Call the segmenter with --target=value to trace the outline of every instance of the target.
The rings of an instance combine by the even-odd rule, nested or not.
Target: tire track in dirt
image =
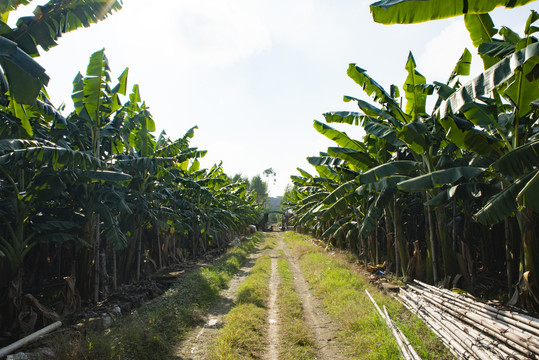
[[[270,252],[271,262],[271,275],[269,284],[270,296],[268,304],[268,349],[265,358],[268,360],[279,360],[279,343],[280,345],[279,334],[280,325],[279,316],[279,311],[277,302],[278,288],[280,284],[280,277],[278,271],[278,249],[282,249],[282,241],[279,241],[278,245]]]
[[[268,252],[265,250],[261,251],[257,249],[247,257],[247,259],[243,266],[229,282],[229,287],[220,293],[220,298],[207,314],[203,316],[204,324],[193,329],[179,345],[174,352],[174,359],[179,360],[204,360],[208,358],[208,353],[211,346],[219,331],[223,325],[223,318],[232,308],[236,299],[236,294],[239,287],[248,275],[251,269],[258,258]]]
[[[301,300],[303,306],[303,310],[306,326],[312,330],[318,351],[318,359],[325,360],[343,360],[346,358],[339,348],[335,340],[338,330],[333,325],[332,321],[322,307],[321,301],[313,295],[305,278],[301,270],[298,259],[284,242],[281,233],[278,238],[278,246],[283,248],[286,258],[290,266],[290,270],[293,276],[296,292]]]

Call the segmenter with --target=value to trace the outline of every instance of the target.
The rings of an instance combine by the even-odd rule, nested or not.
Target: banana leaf
[[[405,191],[423,191],[449,184],[459,181],[461,179],[471,179],[485,172],[486,169],[482,168],[466,167],[455,167],[436,171],[403,181],[398,184],[398,188]]]
[[[360,175],[359,178],[360,183],[363,184],[373,183],[385,177],[396,174],[405,174],[410,172],[414,170],[418,167],[419,163],[414,161],[402,160],[398,161],[395,161],[380,165]]]
[[[334,203],[345,196],[353,191],[358,187],[358,183],[356,181],[352,180],[345,183],[336,188],[335,190],[330,193],[326,193],[326,197],[324,198],[323,203],[329,205]]]
[[[48,84],[49,78],[44,69],[33,59],[26,53],[18,47],[16,43],[4,37],[0,36],[0,65],[4,71],[6,77],[10,92],[18,103],[23,104],[32,104],[36,99],[41,89]],[[0,70],[0,77],[4,77]]]
[[[498,170],[503,174],[515,177],[521,176],[532,169],[539,167],[539,140],[519,147],[505,154],[493,163],[492,167]]]
[[[472,123],[471,123],[452,115],[439,120],[446,132],[446,137],[457,146],[460,148],[486,156],[490,156],[492,152],[496,151],[502,147],[503,143],[497,139],[492,137],[487,133],[473,127]]]
[[[369,103],[354,97],[344,96],[343,100],[346,102],[355,101],[363,113],[369,117],[384,119],[390,122],[393,126],[397,127],[401,127],[402,123],[400,122],[393,116],[389,113],[383,110],[376,107]],[[393,97],[392,95],[389,96]]]
[[[361,224],[359,231],[359,235],[363,237],[367,237],[375,228],[378,220],[386,207],[391,203],[396,192],[396,188],[387,188],[382,191],[370,205],[368,210]]]
[[[491,18],[488,13],[476,14],[465,14],[464,19],[465,25],[469,33],[474,46],[477,48],[482,44],[492,42],[494,41],[493,36],[497,34],[497,29],[495,29]],[[484,68],[487,69],[496,63],[498,59],[488,55],[480,53],[482,59],[484,64]]]
[[[404,123],[408,123],[408,116],[402,111],[397,103],[385,90],[385,89],[367,74],[365,70],[351,63],[347,71],[348,76],[354,80],[357,84],[361,86],[364,91],[376,101],[386,106],[391,111],[393,116],[399,121]]]
[[[406,105],[405,111],[407,115],[410,115],[411,119],[416,119],[420,116],[426,114],[426,95],[417,86],[426,84],[426,78],[417,71],[415,61],[411,52],[410,51],[405,68],[407,70],[408,74],[403,87],[405,93]]]
[[[367,150],[365,145],[359,141],[355,140],[351,138],[344,132],[342,132],[331,127],[318,121],[314,120],[314,128],[321,134],[332,140],[342,147],[364,152]]]
[[[336,111],[334,112],[328,112],[323,114],[324,117],[327,123],[344,123],[352,125],[359,125],[360,121],[363,117],[363,115],[357,112],[341,111]]]
[[[525,48],[516,52],[511,55],[506,57],[467,83],[456,91],[443,102],[440,107],[440,117],[445,118],[451,110],[454,113],[460,111],[463,106],[475,99],[489,94],[490,92],[514,77],[516,71],[522,69],[524,64],[529,61],[533,64],[537,64],[539,57],[539,43],[533,43]],[[533,79],[534,85],[526,88],[524,92],[535,94],[539,91],[534,82],[538,80]],[[522,72],[523,77],[529,77],[531,73]],[[521,82],[515,81],[512,84],[517,87]],[[522,70],[534,70],[526,68]],[[526,115],[521,112],[521,116]]]
[[[394,146],[402,146],[407,144],[397,137],[399,131],[394,128],[380,123],[376,121],[365,122],[364,128],[366,132],[378,138],[386,140],[389,143]]]
[[[496,224],[505,218],[512,215],[518,208],[516,200],[520,193],[528,183],[533,178],[537,175],[537,169],[535,171],[528,173],[517,179],[509,186],[502,190],[491,198],[484,207],[477,212],[474,216],[480,224],[489,225]],[[521,194],[525,197],[530,194]],[[523,201],[526,200],[521,198]]]
[[[365,171],[369,169],[378,164],[378,162],[374,159],[365,151],[361,151],[340,147],[328,147],[328,154],[333,157],[341,159],[346,161],[358,169]]]
[[[466,1],[458,0],[382,0],[371,4],[370,8],[374,21],[383,24],[405,24],[418,23],[427,21],[447,18],[467,14],[476,14],[487,13],[500,6],[504,6],[508,8],[524,5],[534,0],[470,0]]]

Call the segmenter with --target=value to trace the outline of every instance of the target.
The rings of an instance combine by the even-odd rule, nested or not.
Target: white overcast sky
[[[139,83],[142,97],[150,107],[158,128],[157,135],[163,128],[171,138],[181,137],[191,126],[198,125],[192,145],[209,151],[202,163],[207,168],[222,160],[224,169],[229,175],[240,173],[251,177],[270,167],[277,173],[276,183],[269,188],[272,196],[280,195],[298,166],[314,174],[314,170],[304,159],[335,144],[315,131],[312,125],[314,119],[323,121],[322,113],[337,110],[356,110],[355,105],[342,102],[343,94],[367,99],[359,87],[345,74],[349,63],[356,63],[387,89],[393,83],[402,88],[406,75],[404,68],[409,50],[413,53],[420,72],[427,77],[428,82],[446,80],[465,47],[475,54],[464,25],[462,17],[413,25],[382,25],[374,23],[369,12],[370,1],[360,0],[124,0],[123,9],[102,22],[64,35],[57,46],[37,59],[51,78],[48,88],[49,94],[56,105],[65,103],[68,111],[72,110],[71,94],[73,77],[79,72],[85,72],[89,57],[95,51],[105,48],[114,79],[129,66],[129,88]],[[505,25],[522,34],[522,30],[531,9],[538,9],[536,1],[527,6],[510,10],[498,9],[491,14],[497,27]],[[363,135],[361,128],[345,125],[336,127],[357,138]],[[32,10],[39,2],[35,1],[12,16],[11,21]],[[477,73],[483,68],[479,58],[475,58],[472,64],[472,73]]]

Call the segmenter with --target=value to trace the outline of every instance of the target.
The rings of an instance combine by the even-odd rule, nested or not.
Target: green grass
[[[400,358],[398,347],[390,331],[377,313],[374,307],[363,290],[367,288],[379,306],[385,305],[390,315],[409,340],[413,347],[423,359],[453,359],[451,355],[422,321],[410,313],[397,301],[370,285],[362,275],[349,268],[346,263],[328,255],[324,250],[306,241],[307,237],[289,232],[285,236],[287,243],[299,257],[302,270],[307,280],[317,296],[321,298],[325,308],[341,330],[339,338],[349,356],[355,359],[396,359]]]
[[[295,290],[292,273],[290,271],[289,265],[282,251],[279,252],[281,256],[278,261],[278,270],[281,280],[278,290],[278,304],[281,323],[281,337],[280,358],[286,360],[301,360],[316,359],[317,352],[311,331],[306,325],[304,321],[302,303]]]
[[[249,275],[238,290],[236,304],[232,310],[225,316],[225,325],[220,331],[210,350],[210,359],[232,359],[260,359],[266,347],[267,321],[267,304],[269,296],[269,281],[271,274],[271,258],[265,254],[257,260]]]
[[[202,314],[206,311],[217,301],[220,290],[226,287],[229,281],[240,268],[248,255],[255,250],[255,245],[261,241],[262,235],[257,234],[248,241],[242,243],[237,247],[231,249],[224,255],[209,266],[186,272],[176,284],[159,297],[142,306],[131,314],[122,318],[114,323],[111,328],[105,331],[88,331],[65,335],[61,338],[54,338],[50,345],[56,353],[58,359],[168,359],[172,358],[174,348],[186,333],[200,323]]]

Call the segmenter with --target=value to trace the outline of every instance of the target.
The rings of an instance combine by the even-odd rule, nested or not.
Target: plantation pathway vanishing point
[[[285,244],[281,233],[266,234],[276,240],[277,245],[272,249],[259,249],[250,255],[247,261],[230,283],[229,288],[223,291],[217,304],[204,317],[204,325],[196,327],[186,337],[175,351],[176,358],[180,360],[201,360],[209,358],[209,351],[223,324],[224,317],[234,305],[237,291],[248,275],[257,259],[264,255],[269,255],[271,259],[271,274],[269,287],[270,293],[267,306],[268,310],[268,344],[264,358],[270,360],[280,359],[281,335],[281,327],[285,325],[281,323],[277,297],[279,285],[281,280],[277,268],[277,264],[279,257],[279,250],[284,251],[284,256],[288,262],[294,279],[294,287],[303,307],[304,320],[307,328],[311,330],[313,337],[314,345],[318,353],[316,359],[341,359],[345,358],[339,350],[338,345],[335,341],[337,330],[332,327],[332,323],[327,315],[322,309],[320,301],[312,294],[308,284],[301,272],[298,259]]]

